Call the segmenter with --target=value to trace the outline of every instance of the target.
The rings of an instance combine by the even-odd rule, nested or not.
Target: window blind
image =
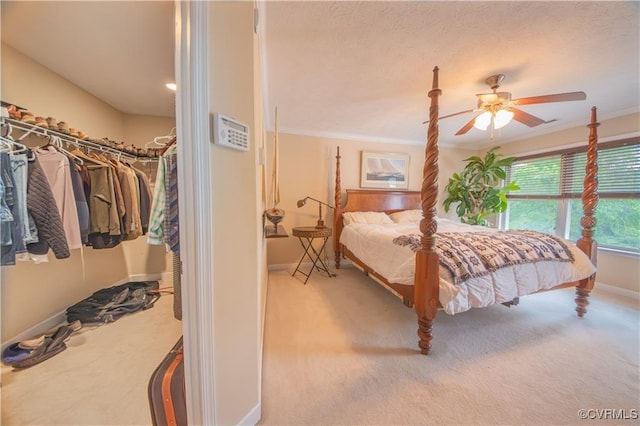
[[[508,179],[515,182],[520,186],[520,190],[510,192],[507,197],[516,199],[521,198],[579,198],[582,193],[585,174],[586,152],[584,148],[570,150],[565,150],[560,153],[550,153],[546,155],[518,159],[512,163],[508,175]],[[598,148],[598,192],[600,198],[640,198],[640,138],[635,138],[624,143],[604,144]]]
[[[610,148],[605,148],[598,152],[598,192],[600,197],[627,197],[640,196],[640,142],[632,145]],[[572,166],[565,171],[566,180],[562,192],[570,196],[581,195],[585,175],[586,153],[576,153],[571,156]]]

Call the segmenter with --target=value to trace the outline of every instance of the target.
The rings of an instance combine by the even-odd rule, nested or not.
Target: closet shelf
[[[111,154],[119,158],[125,158],[131,161],[144,163],[158,161],[158,157],[139,156],[114,148],[102,145],[96,142],[83,139],[79,139],[70,135],[17,120],[5,117],[1,117],[1,122],[9,124],[12,129],[16,129],[25,132],[21,137],[14,140],[18,141],[30,134],[34,134],[42,136],[55,136],[66,142],[74,145],[78,147],[82,146],[93,150]]]

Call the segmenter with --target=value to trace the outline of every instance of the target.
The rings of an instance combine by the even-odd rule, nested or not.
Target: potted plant
[[[510,166],[516,157],[505,157],[501,154],[496,152],[500,147],[493,147],[485,154],[484,159],[474,155],[464,160],[467,164],[461,173],[454,173],[447,184],[446,189],[448,196],[444,201],[444,208],[447,213],[452,203],[458,203],[455,211],[463,223],[475,225],[490,226],[486,216],[506,211],[507,205],[506,193],[520,188],[515,182],[509,182],[503,186],[502,182],[506,179],[506,168]]]

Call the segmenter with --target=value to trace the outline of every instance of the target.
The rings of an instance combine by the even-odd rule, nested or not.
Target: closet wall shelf
[[[85,147],[93,150],[111,154],[115,156],[119,159],[124,158],[134,162],[140,162],[142,163],[158,161],[158,157],[137,156],[118,149],[102,145],[98,143],[83,139],[79,139],[64,133],[41,127],[6,117],[1,117],[1,122],[9,124],[12,129],[17,129],[25,133],[18,138],[13,137],[17,141],[24,139],[27,135],[32,134],[43,136],[54,136],[58,137],[65,142],[75,145],[77,147]]]

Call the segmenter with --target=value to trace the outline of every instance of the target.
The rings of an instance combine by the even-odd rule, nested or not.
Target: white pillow
[[[415,209],[413,210],[405,210],[396,212],[389,215],[393,222],[399,224],[420,222],[422,218],[422,210]]]
[[[343,215],[343,222],[345,226],[354,223],[377,224],[393,224],[393,222],[386,213],[382,212],[344,212]]]

